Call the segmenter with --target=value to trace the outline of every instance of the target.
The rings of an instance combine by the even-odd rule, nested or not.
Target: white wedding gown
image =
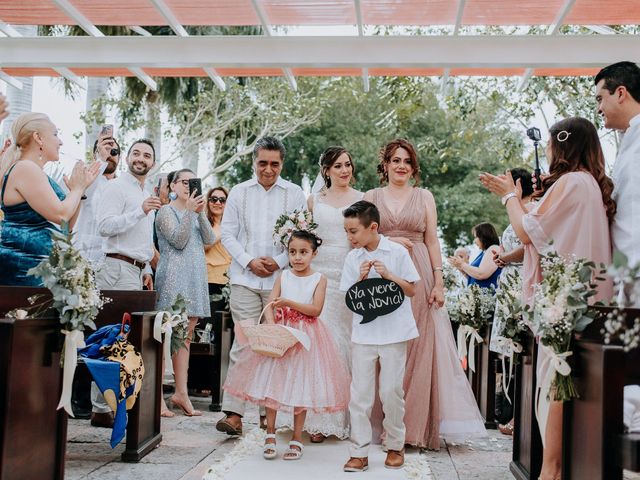
[[[342,214],[343,210],[363,197],[361,192],[358,197],[348,204],[337,208],[323,202],[321,194],[313,194],[313,217],[318,226],[316,233],[323,241],[312,264],[313,270],[320,272],[327,277],[327,288],[323,310],[320,316],[321,320],[332,334],[338,351],[349,370],[351,369],[351,337],[352,313],[346,306],[344,293],[339,290],[339,285],[345,258],[351,249],[344,230],[344,218]],[[334,436],[340,439],[345,439],[349,437],[349,424],[348,411],[343,412],[319,414],[308,412],[305,423],[304,430],[310,434],[320,433],[326,436]],[[283,415],[283,423],[278,422],[278,426],[292,427],[292,417]]]

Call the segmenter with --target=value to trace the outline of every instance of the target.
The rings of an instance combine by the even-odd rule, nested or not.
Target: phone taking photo
[[[107,137],[105,138],[113,137],[113,133],[114,127],[112,124],[106,124],[102,126],[102,128],[100,134],[101,137]]]
[[[160,197],[160,195],[163,179],[161,176],[158,180],[157,186],[155,188],[155,192],[156,196]]]
[[[197,192],[195,196],[197,197],[202,195],[202,188],[201,179],[199,178],[193,178],[188,180],[189,188],[189,193],[191,197],[193,193],[193,191]]]

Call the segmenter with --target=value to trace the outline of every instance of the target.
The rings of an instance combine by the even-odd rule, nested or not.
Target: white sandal
[[[283,460],[296,460],[300,459],[303,453],[304,449],[304,445],[300,442],[293,440],[289,442],[289,448],[285,451],[283,456]],[[299,447],[297,449],[291,447]]]
[[[272,439],[276,439],[276,434],[266,434],[265,441],[263,451],[263,458],[270,460],[270,459],[274,459],[277,457],[276,442],[268,443],[267,440]]]

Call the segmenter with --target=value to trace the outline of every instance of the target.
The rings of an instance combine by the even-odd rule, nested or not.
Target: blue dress
[[[160,256],[155,278],[155,285],[158,293],[157,310],[168,310],[174,303],[179,293],[187,300],[187,313],[189,317],[210,317],[210,306],[204,245],[212,245],[215,240],[215,235],[209,221],[204,213],[199,214],[189,211],[181,211],[170,205],[165,205],[159,210],[156,218],[155,227],[158,239]]]
[[[497,268],[495,272],[488,278],[483,280],[478,280],[468,275],[468,285],[476,284],[483,288],[497,288],[497,282],[501,272],[501,268]],[[469,264],[475,267],[479,267],[481,263],[485,253],[485,251],[483,251]]]
[[[15,165],[9,169],[4,178],[0,198],[0,204],[5,217],[1,224],[0,243],[0,285],[23,286],[42,286],[41,280],[34,276],[27,275],[27,271],[36,266],[45,258],[49,256],[52,246],[51,234],[50,230],[60,230],[34,210],[26,201],[12,206],[5,206],[4,201],[4,195],[8,177]],[[52,178],[48,177],[49,183],[57,196],[61,201],[65,199],[65,194],[60,187]]]

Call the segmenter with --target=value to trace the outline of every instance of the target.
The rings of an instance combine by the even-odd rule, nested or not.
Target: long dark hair
[[[540,198],[563,174],[579,171],[586,171],[594,177],[600,188],[609,223],[613,220],[616,210],[616,204],[612,197],[613,183],[611,179],[606,176],[604,157],[596,128],[589,120],[579,117],[571,117],[558,122],[550,128],[550,143],[551,157],[549,161],[549,176],[542,181],[542,190],[533,195]]]

